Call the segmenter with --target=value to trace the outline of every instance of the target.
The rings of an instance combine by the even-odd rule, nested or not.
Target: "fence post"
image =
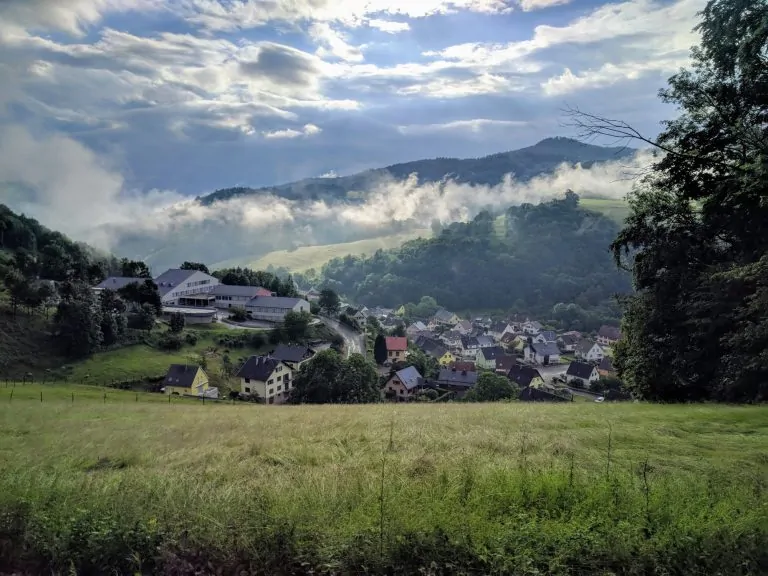
[[[138,402],[138,393],[136,393],[135,400],[135,402]]]
[[[43,393],[41,390],[40,395],[40,401],[42,404],[43,400]]]
[[[73,405],[74,402],[74,393],[72,391],[71,399]]]
[[[9,402],[12,402],[13,395],[14,391],[14,389],[12,388],[10,396]]]
[[[106,403],[106,401],[107,395],[105,391],[103,399],[104,403]]]
[[[168,397],[168,402],[170,405],[171,401],[171,394],[169,394]]]

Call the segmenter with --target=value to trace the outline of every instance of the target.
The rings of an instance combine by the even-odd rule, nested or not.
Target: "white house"
[[[597,343],[603,346],[611,346],[621,339],[621,332],[619,328],[611,326],[603,325],[599,330],[597,336]]]
[[[546,365],[559,363],[560,359],[560,352],[557,346],[553,343],[538,343],[534,342],[525,346],[524,351],[524,357],[526,361],[537,364]]]
[[[241,382],[241,393],[246,396],[258,395],[267,404],[282,404],[288,399],[290,392],[293,388],[293,372],[287,364],[275,358],[260,356],[251,356],[241,367],[236,376]]]
[[[179,300],[186,300],[190,296],[209,295],[219,283],[218,279],[201,271],[193,270],[170,269],[154,279],[163,305],[174,305],[185,304]],[[202,298],[203,305],[213,305],[215,298]]]
[[[254,298],[258,296],[273,296],[272,292],[264,288],[256,286],[234,286],[219,284],[214,287],[211,293],[215,298],[215,307],[225,309],[236,307],[245,308],[246,304]]]
[[[489,347],[479,348],[476,353],[476,365],[480,368],[488,370],[495,370],[497,360],[505,356],[505,351],[500,347],[495,346]]]
[[[533,337],[533,341],[539,343],[555,343],[557,339],[554,331],[543,330],[537,334]]]
[[[525,334],[532,335],[536,335],[541,331],[543,327],[541,323],[537,321],[526,321],[522,326],[522,330]]]
[[[488,330],[488,334],[492,336],[498,340],[506,333],[513,332],[513,327],[506,322],[502,321],[494,322]]]
[[[473,328],[472,323],[467,320],[461,320],[453,326],[452,330],[458,332],[462,335],[466,335],[472,332]]]
[[[406,333],[409,337],[414,338],[421,332],[427,331],[427,327],[422,321],[417,321],[412,324],[406,329]]]
[[[597,381],[600,376],[598,370],[594,365],[577,361],[573,361],[569,366],[566,372],[565,378],[567,383],[571,383],[577,380],[579,380],[588,386],[590,384]]]
[[[605,354],[603,348],[599,345],[591,340],[587,339],[584,339],[580,341],[576,347],[575,354],[578,359],[590,362],[599,363],[604,358]]]
[[[300,298],[258,296],[248,302],[245,307],[247,313],[252,319],[273,322],[282,322],[285,316],[289,312],[310,312],[310,305],[308,301]]]

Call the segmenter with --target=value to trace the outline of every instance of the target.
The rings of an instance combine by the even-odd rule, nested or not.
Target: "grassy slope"
[[[629,207],[626,201],[622,199],[583,198],[581,198],[580,205],[584,208],[599,212],[612,219],[621,225],[629,212]]]
[[[457,573],[461,565],[482,572],[569,574],[660,573],[740,574],[759,573],[758,561],[768,561],[765,550],[768,411],[763,407],[657,406],[639,404],[331,406],[274,408],[240,404],[192,405],[125,401],[69,401],[69,388],[59,388],[59,399],[40,404],[35,387],[25,387],[26,400],[5,401],[9,391],[0,388],[0,534],[14,544],[0,549],[5,567],[27,546],[29,573],[44,572],[44,567],[77,568],[103,574],[111,570],[169,573],[183,558],[199,564],[209,560],[229,574],[248,564],[267,573],[286,573],[300,561],[351,573],[384,571],[389,563],[410,574],[433,561],[446,573]]]

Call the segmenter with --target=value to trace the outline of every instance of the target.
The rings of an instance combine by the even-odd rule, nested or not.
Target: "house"
[[[457,360],[447,367],[457,371],[463,371],[476,372],[476,366],[474,362]]]
[[[611,359],[609,356],[605,356],[600,362],[598,366],[598,373],[602,376],[615,376],[616,372]]]
[[[442,325],[445,326],[453,326],[460,321],[459,317],[455,314],[444,309],[438,310],[430,321],[430,326],[434,327]]]
[[[469,336],[460,336],[460,345],[461,355],[466,358],[470,358],[475,359],[477,351],[479,348],[477,337]]]
[[[472,389],[477,383],[478,375],[477,371],[459,370],[447,368],[440,370],[437,379],[430,381],[431,387],[454,392],[457,398],[462,398],[468,390]]]
[[[414,338],[421,332],[425,332],[428,328],[422,321],[418,321],[411,324],[406,330],[406,334],[412,338]]]
[[[109,289],[113,291],[117,291],[130,284],[137,283],[144,283],[147,278],[123,277],[109,277],[91,289],[97,294],[106,289]]]
[[[575,335],[566,333],[558,337],[557,341],[559,345],[564,352],[575,352],[576,347],[581,337]]]
[[[512,367],[516,364],[517,360],[515,356],[505,354],[501,356],[496,358],[496,362],[495,371],[498,374],[507,375]]]
[[[463,335],[469,334],[473,330],[473,326],[471,322],[467,320],[461,320],[453,326],[453,330]]]
[[[218,389],[214,387],[210,387],[208,377],[204,370],[200,366],[194,365],[186,365],[174,364],[170,366],[163,382],[165,394],[172,395],[191,396],[218,399],[219,395]]]
[[[540,343],[535,342],[526,344],[523,351],[525,360],[537,364],[544,365],[555,364],[560,361],[560,352],[558,347],[553,343]]]
[[[488,334],[489,334],[499,340],[505,333],[510,333],[515,332],[513,328],[510,324],[505,321],[497,321],[493,322],[488,330]]]
[[[454,330],[450,330],[440,335],[440,339],[444,342],[444,344],[450,348],[457,348],[461,346],[461,340],[463,335],[458,331]]]
[[[544,343],[556,343],[557,339],[554,331],[543,330],[533,337],[533,342]]]
[[[542,385],[544,381],[538,370],[530,366],[515,363],[508,371],[506,375],[510,381],[518,385],[520,389],[530,386],[537,387]]]
[[[161,297],[162,305],[198,307],[212,307],[215,303],[215,298],[211,296],[211,292],[220,283],[218,279],[201,271],[195,270],[170,269],[154,279]]]
[[[605,354],[601,346],[588,339],[583,339],[577,344],[575,352],[576,358],[589,362],[599,363],[604,358]]]
[[[263,287],[255,286],[234,286],[219,284],[214,287],[211,293],[215,298],[215,308],[226,309],[236,307],[244,308],[249,301],[258,296],[272,296],[275,294]]]
[[[478,348],[486,348],[496,346],[496,341],[492,336],[486,335],[481,335],[476,337]]]
[[[621,339],[621,332],[619,328],[606,325],[602,325],[598,332],[597,339],[597,343],[603,346],[611,346]]]
[[[290,391],[293,387],[293,374],[291,368],[285,363],[277,359],[266,356],[250,356],[236,374],[241,381],[241,393],[246,396],[258,395],[267,404],[282,404],[288,399]]]
[[[523,341],[521,337],[511,332],[507,332],[501,337],[500,342],[503,346],[509,350],[515,350],[521,347]]]
[[[406,401],[413,397],[418,389],[421,387],[424,381],[421,375],[415,367],[411,366],[396,372],[386,383],[382,391],[384,398],[396,401]]]
[[[530,335],[535,335],[539,333],[543,328],[542,324],[537,321],[527,321],[522,324],[522,329],[523,333]]]
[[[293,344],[280,344],[269,356],[284,363],[293,371],[299,370],[301,366],[313,358],[316,353],[314,349],[303,345]]]
[[[570,363],[565,376],[566,382],[570,384],[579,381],[588,387],[592,382],[596,382],[599,378],[598,369],[592,364],[576,361]]]
[[[308,301],[300,298],[280,297],[262,296],[258,296],[248,301],[245,307],[247,313],[249,317],[255,320],[260,320],[272,322],[282,322],[285,316],[289,312],[310,312],[310,305]]]
[[[401,361],[405,359],[407,348],[407,337],[387,337],[385,338],[387,353],[387,361],[392,362]]]
[[[320,291],[316,290],[313,286],[304,294],[305,299],[310,302],[315,302],[319,300],[321,295]]]
[[[496,359],[505,355],[504,350],[498,346],[493,346],[491,347],[484,347],[477,350],[476,357],[476,363],[479,368],[489,370],[496,370]]]
[[[369,313],[368,308],[364,306],[364,307],[356,311],[351,317],[358,322],[361,326],[366,324]]]
[[[522,401],[533,402],[537,401],[552,402],[568,402],[567,398],[558,395],[551,391],[531,386],[529,386],[521,390],[519,399]]]

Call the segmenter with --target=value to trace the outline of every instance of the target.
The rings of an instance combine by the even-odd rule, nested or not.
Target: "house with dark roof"
[[[599,372],[600,376],[616,376],[616,371],[612,362],[612,360],[609,356],[605,356],[600,362],[597,367]]]
[[[437,378],[428,382],[429,386],[440,391],[449,391],[454,392],[456,398],[461,398],[471,389],[476,385],[478,377],[478,372],[474,371],[450,369],[441,369]]]
[[[498,346],[493,346],[489,347],[484,347],[477,350],[475,363],[479,368],[489,370],[495,370],[496,366],[496,359],[505,355],[504,349]]]
[[[286,364],[294,371],[298,370],[302,365],[313,358],[316,352],[315,350],[307,346],[296,344],[280,344],[269,356]]]
[[[574,352],[578,343],[580,339],[580,336],[574,334],[570,334],[566,333],[558,337],[557,342],[561,349],[565,352]]]
[[[569,401],[566,397],[560,396],[549,390],[532,386],[529,386],[521,390],[519,400],[527,402],[565,402]]]
[[[535,335],[539,333],[543,328],[542,324],[537,321],[527,321],[521,325],[524,334],[531,335]]]
[[[485,348],[492,347],[496,346],[496,341],[492,336],[488,335],[477,335],[476,338],[478,344],[478,348]]]
[[[461,345],[462,333],[456,330],[451,330],[442,333],[439,337],[444,344],[450,348],[459,348]]]
[[[452,326],[456,324],[460,319],[457,315],[444,309],[439,309],[435,314],[430,320],[429,325],[433,328],[439,326]]]
[[[406,333],[409,337],[414,338],[420,333],[427,331],[427,327],[422,321],[418,321],[413,323],[406,329]]]
[[[94,292],[98,293],[106,289],[108,289],[116,292],[121,289],[130,284],[137,284],[145,282],[146,278],[124,277],[108,277],[93,288]]]
[[[468,320],[463,319],[459,321],[453,326],[453,330],[463,335],[468,334],[473,330],[473,324]]]
[[[387,382],[382,390],[382,394],[385,399],[396,401],[408,401],[414,396],[416,392],[424,383],[424,379],[415,367],[411,366],[394,373]]]
[[[460,347],[461,355],[465,358],[470,358],[475,360],[477,351],[480,347],[478,342],[477,337],[471,336],[460,336]]]
[[[533,342],[526,345],[523,351],[525,360],[534,364],[547,365],[560,363],[560,351],[556,344],[552,343],[541,343]]]
[[[547,330],[543,330],[533,337],[533,341],[539,343],[556,343],[557,339],[555,332]]]
[[[250,356],[237,372],[236,376],[241,382],[241,394],[245,396],[252,396],[256,395],[263,400],[265,404],[282,404],[289,398],[290,392],[293,388],[293,371],[287,364],[275,358],[267,356]]]
[[[386,337],[385,340],[387,352],[387,360],[392,363],[404,360],[407,352],[407,337]]]
[[[457,360],[452,363],[447,367],[455,371],[469,371],[474,372],[477,370],[474,362],[468,361],[463,361]]]
[[[208,376],[200,366],[192,365],[173,364],[169,368],[163,381],[163,389],[165,394],[172,395],[191,396],[218,399],[219,395],[218,388],[210,386]]]
[[[419,337],[415,342],[416,346],[420,349],[427,355],[436,359],[441,365],[446,366],[456,360],[452,353],[441,343],[433,339],[423,337]]]
[[[611,346],[621,339],[621,332],[618,327],[603,325],[599,330],[597,336],[597,343],[603,346]]]
[[[195,270],[170,269],[154,279],[161,297],[162,305],[200,307],[195,296],[200,296],[204,307],[215,303],[215,298],[210,299],[210,294],[219,283],[218,279],[201,271]]]
[[[537,369],[530,366],[523,365],[519,363],[515,363],[506,374],[509,380],[517,385],[521,389],[530,386],[536,387],[541,386],[544,382],[543,378]]]
[[[589,339],[582,339],[576,346],[575,353],[575,357],[583,361],[598,363],[604,358],[605,353],[601,346]]]
[[[283,321],[286,315],[290,312],[305,312],[310,313],[310,305],[308,301],[300,298],[286,297],[258,296],[247,302],[245,308],[248,315],[251,319],[278,323]]]
[[[574,361],[569,364],[565,377],[567,383],[573,383],[579,381],[588,387],[593,382],[597,381],[599,378],[599,373],[597,367],[593,364],[584,362]]]
[[[504,354],[501,356],[496,358],[495,373],[503,375],[507,375],[512,367],[516,364],[517,360],[515,356]]]
[[[262,287],[256,286],[237,286],[218,284],[214,288],[211,293],[215,298],[215,304],[216,308],[225,309],[235,307],[245,308],[247,303],[258,296],[274,296],[274,293]]]

